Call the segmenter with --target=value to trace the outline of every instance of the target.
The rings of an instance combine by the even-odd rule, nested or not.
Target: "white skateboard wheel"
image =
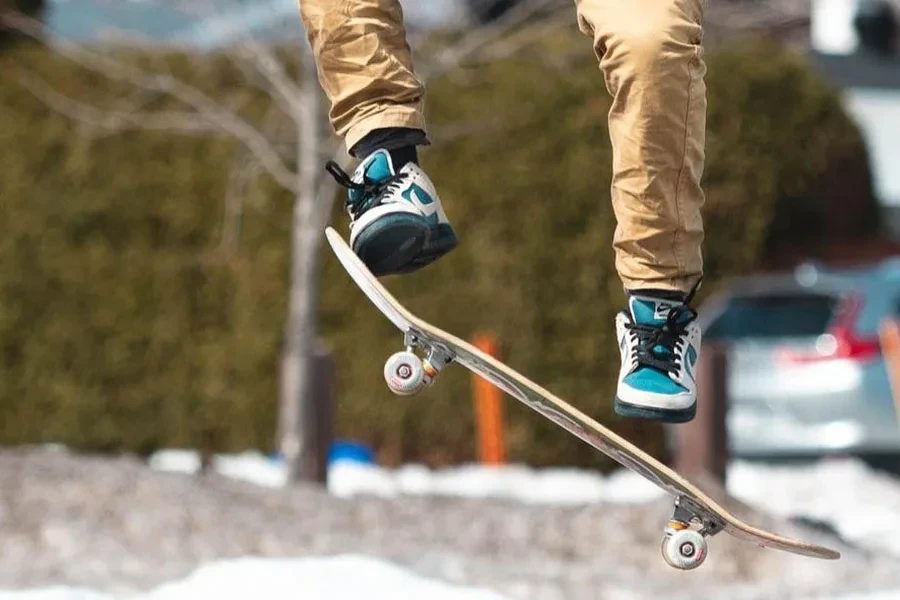
[[[407,351],[394,353],[385,363],[384,370],[384,377],[389,388],[393,393],[404,396],[416,394],[425,386],[425,370],[421,359],[414,353]]]
[[[662,546],[663,557],[667,564],[679,570],[690,570],[699,567],[704,561],[708,553],[707,542],[703,535],[692,529],[683,529],[669,534],[663,539]]]

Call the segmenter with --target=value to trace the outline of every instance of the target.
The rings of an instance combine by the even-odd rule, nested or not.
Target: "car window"
[[[704,332],[704,339],[722,339],[735,340],[751,338],[766,338],[815,336],[825,332],[839,303],[839,299],[831,295],[803,293],[785,293],[779,294],[730,298],[722,313],[709,324]]]

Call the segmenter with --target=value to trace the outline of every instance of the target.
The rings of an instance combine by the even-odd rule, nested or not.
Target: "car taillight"
[[[829,331],[818,338],[814,349],[800,351],[788,348],[783,348],[777,351],[778,361],[784,364],[800,364],[840,359],[860,361],[872,360],[879,357],[881,353],[880,343],[877,337],[861,337],[854,332],[853,325],[862,308],[863,301],[860,295],[855,293],[849,295],[843,300]]]

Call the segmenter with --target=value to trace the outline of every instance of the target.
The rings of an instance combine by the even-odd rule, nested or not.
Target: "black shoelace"
[[[326,164],[326,169],[342,187],[359,192],[354,199],[348,194],[346,205],[348,212],[354,220],[368,210],[380,204],[383,197],[392,190],[406,177],[407,173],[397,173],[381,181],[376,182],[364,175],[362,183],[354,182],[348,174],[333,160],[329,160]]]
[[[669,374],[676,374],[680,368],[679,344],[688,324],[697,319],[698,313],[689,305],[699,285],[699,281],[694,286],[680,305],[673,307],[662,325],[644,325],[631,322],[624,325],[637,340],[635,355],[636,362],[640,366],[650,367]]]

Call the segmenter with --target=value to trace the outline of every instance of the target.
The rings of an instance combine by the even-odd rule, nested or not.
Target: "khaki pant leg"
[[[705,158],[706,99],[705,68],[701,46],[702,0],[576,0],[580,30],[592,37],[606,85],[614,100],[608,118],[613,156],[612,199],[617,225],[614,241],[617,271],[627,289],[650,288],[687,291],[702,275],[703,225],[700,212],[705,198],[700,184]]]
[[[300,12],[315,58],[319,81],[330,103],[329,117],[336,134],[342,137],[348,149],[374,129],[389,127],[407,127],[425,129],[423,112],[424,86],[415,76],[410,48],[406,40],[402,10],[398,0],[299,0]]]

